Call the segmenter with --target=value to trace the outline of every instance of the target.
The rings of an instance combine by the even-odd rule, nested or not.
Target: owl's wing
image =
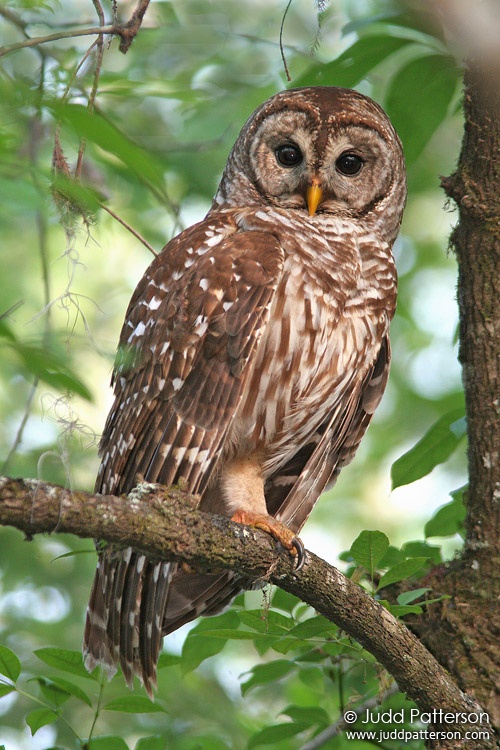
[[[137,483],[137,473],[149,481],[170,485],[183,477],[188,492],[201,493],[208,482],[217,460],[218,450],[230,428],[235,411],[241,399],[256,348],[264,330],[283,263],[283,252],[276,238],[267,232],[242,232],[229,216],[224,220],[211,217],[187,230],[170,242],[145,273],[130,302],[120,339],[118,363],[113,377],[115,400],[107,421],[100,447],[102,458],[96,489],[101,492],[118,493],[130,491]]]
[[[102,460],[95,491],[111,494],[129,492],[137,483],[138,474],[148,481],[169,485],[182,479],[188,493],[202,493],[210,480],[242,395],[258,343],[264,331],[275,290],[282,270],[284,255],[278,241],[271,233],[240,230],[228,211],[220,217],[209,217],[172,240],[150,266],[131,299],[120,339],[118,360],[113,378],[115,399],[104,430],[100,448]],[[151,561],[137,552],[108,548],[101,552],[88,610],[84,641],[85,661],[90,670],[99,662],[112,674],[119,661],[129,685],[137,673],[150,693],[155,683],[156,662],[161,644],[161,620],[175,566]],[[225,599],[224,580],[219,582],[216,601]]]
[[[381,339],[380,347],[365,376],[357,382],[350,383],[343,397],[306,444],[293,457],[290,461],[268,480],[266,489],[269,511],[290,528],[298,533],[307,519],[321,492],[333,485],[341,469],[352,460],[385,390],[389,373],[391,354],[389,338],[386,332]]]

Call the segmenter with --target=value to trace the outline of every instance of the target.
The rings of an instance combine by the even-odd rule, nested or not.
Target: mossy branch
[[[310,552],[306,552],[306,562],[300,572],[294,571],[293,558],[265,533],[197,510],[197,500],[177,487],[167,489],[160,486],[143,483],[127,496],[105,496],[65,489],[58,486],[31,479],[11,479],[3,477],[0,481],[0,524],[15,526],[30,539],[37,533],[70,533],[83,538],[97,538],[135,548],[153,557],[185,562],[199,570],[232,569],[247,579],[266,579],[300,598],[344,630],[377,658],[396,680],[401,690],[414,700],[423,713],[442,709],[448,712],[467,713],[481,711],[480,707],[462,691],[416,637],[378,602],[336,569]],[[478,748],[496,747],[482,740]],[[439,744],[440,748],[460,746],[455,739],[453,745]],[[468,725],[461,724],[456,727],[465,732]],[[466,747],[477,747],[469,740]]]

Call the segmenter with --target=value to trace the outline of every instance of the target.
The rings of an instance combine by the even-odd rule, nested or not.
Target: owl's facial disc
[[[382,111],[371,101],[353,92],[319,91],[300,90],[285,92],[271,99],[248,121],[235,145],[215,201],[216,205],[260,205],[295,211],[317,217],[339,216],[356,219],[375,214],[377,207],[389,201],[396,187],[404,200],[405,189],[402,153],[397,137]]]
[[[375,196],[373,187],[381,182],[386,187],[384,174],[381,181],[379,163],[386,148],[384,141],[372,130],[368,130],[364,125],[346,124],[340,118],[330,118],[326,124],[318,123],[309,112],[288,110],[275,113],[266,117],[252,136],[249,146],[250,173],[259,193],[267,203],[284,208],[304,210],[312,216],[318,213],[356,213],[370,202]]]

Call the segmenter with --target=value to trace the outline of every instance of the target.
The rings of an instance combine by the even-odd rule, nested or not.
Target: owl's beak
[[[307,189],[306,198],[307,196],[307,204],[309,215],[312,216],[315,214],[318,207],[322,199],[323,192],[318,179],[317,178],[313,178],[310,185]]]

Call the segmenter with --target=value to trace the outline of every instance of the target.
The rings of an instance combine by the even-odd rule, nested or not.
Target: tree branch
[[[154,249],[144,237],[121,217],[108,206],[100,200],[99,204],[101,208],[105,211],[117,221],[135,237],[151,252],[154,257],[157,257],[158,253]]]
[[[139,0],[129,20],[124,23],[117,23],[82,29],[76,29],[62,30],[48,35],[36,37],[28,37],[22,41],[0,47],[0,57],[24,48],[35,47],[47,43],[64,39],[90,35],[104,36],[102,35],[120,36],[119,50],[125,54],[131,45],[141,26],[145,14],[149,5],[150,0]],[[8,15],[2,11],[3,16],[17,25],[20,24],[13,14]],[[27,24],[23,24],[22,31],[26,33]]]
[[[135,548],[153,557],[185,562],[199,570],[233,569],[247,579],[266,579],[297,596],[343,629],[378,659],[393,676],[401,689],[414,700],[423,713],[441,709],[456,713],[481,712],[481,708],[469,697],[463,694],[447,673],[404,624],[393,617],[382,605],[333,567],[307,551],[305,565],[299,573],[295,572],[290,554],[279,550],[269,535],[255,529],[233,523],[229,519],[204,513],[196,509],[197,499],[177,487],[166,489],[156,485],[142,484],[126,497],[104,496],[69,490],[36,480],[2,478],[0,482],[0,524],[13,526],[24,532],[29,539],[36,533],[64,532],[86,538],[93,537]],[[483,741],[477,748],[496,747]],[[456,727],[464,732],[469,725],[461,724]],[[476,748],[475,744],[469,740],[466,748]],[[452,724],[446,724],[447,732],[452,729]],[[453,748],[461,746],[454,740]]]
[[[92,27],[85,29],[76,29],[62,30],[48,35],[36,37],[30,37],[22,41],[0,47],[0,58],[20,49],[34,47],[47,43],[64,39],[72,38],[89,35],[112,35],[119,34],[121,29],[121,25],[111,25]]]

